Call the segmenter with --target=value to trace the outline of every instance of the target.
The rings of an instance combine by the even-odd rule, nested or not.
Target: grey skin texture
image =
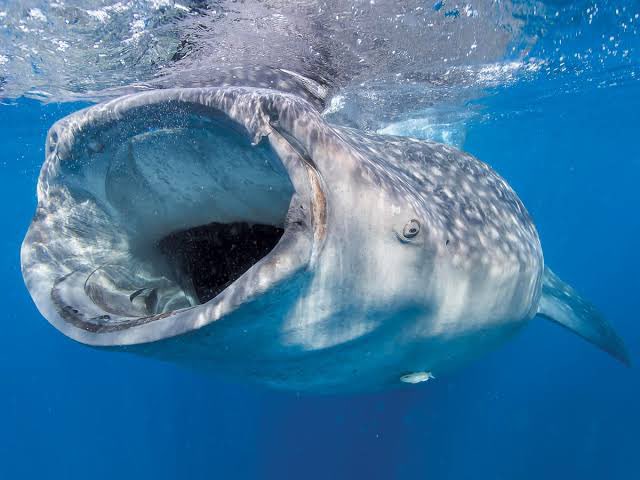
[[[372,390],[439,377],[510,338],[539,312],[629,363],[621,341],[589,304],[547,270],[536,230],[524,206],[506,182],[486,164],[450,146],[408,138],[374,135],[327,123],[319,113],[323,95],[282,83],[291,78],[284,72],[279,89],[265,85],[157,89],[128,95],[82,110],[59,121],[49,130],[45,160],[38,183],[38,208],[21,249],[24,280],[42,316],[68,337],[89,345],[139,353],[280,388],[322,392]],[[213,299],[199,305],[187,279],[157,251],[158,240],[175,231],[213,222],[238,221],[281,226],[286,231],[275,248]]]

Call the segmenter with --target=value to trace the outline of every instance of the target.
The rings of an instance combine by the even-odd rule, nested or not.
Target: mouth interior
[[[181,271],[191,281],[198,303],[206,303],[226,288],[274,248],[284,233],[284,228],[272,225],[258,224],[250,224],[246,222],[223,223],[213,222],[208,224],[171,233],[158,241],[158,247],[162,253],[176,269],[176,277]]]
[[[141,316],[161,313],[205,303],[214,298],[270,253],[285,233],[285,221],[294,191],[290,178],[278,157],[265,142],[252,146],[246,135],[224,122],[187,111],[172,111],[171,115],[154,112],[136,115],[147,123],[139,125],[132,120],[109,135],[103,131],[100,138],[90,138],[76,151],[88,156],[81,171],[72,170],[76,164],[68,163],[67,184],[86,199],[88,187],[96,205],[107,218],[102,224],[95,222],[96,214],[85,207],[77,215],[92,215],[78,220],[98,226],[89,232],[84,240],[88,266],[93,271],[85,284],[85,292],[105,312],[128,316]]]

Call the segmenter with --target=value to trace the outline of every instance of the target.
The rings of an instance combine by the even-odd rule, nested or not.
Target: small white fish
[[[427,381],[431,379],[435,379],[435,376],[430,372],[419,371],[421,372],[416,372],[405,375],[400,378],[401,381],[405,383],[415,384]]]

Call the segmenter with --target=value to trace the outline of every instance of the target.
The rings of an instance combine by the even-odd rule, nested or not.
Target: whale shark
[[[72,114],[52,125],[45,144],[45,159],[37,184],[37,209],[21,248],[21,266],[26,285],[40,313],[65,336],[90,346],[145,355],[278,388],[314,392],[360,391],[413,385],[438,378],[506,342],[536,317],[546,318],[574,332],[627,365],[631,363],[622,341],[600,313],[545,265],[540,241],[531,217],[513,189],[489,165],[450,145],[398,136],[377,134],[329,123],[321,113],[331,93],[321,83],[285,70],[241,69],[213,80],[179,84],[172,81],[115,91],[112,98]]]

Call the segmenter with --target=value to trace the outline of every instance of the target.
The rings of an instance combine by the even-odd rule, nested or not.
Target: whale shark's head
[[[22,265],[26,283],[42,313],[57,327],[75,340],[95,345],[122,345],[157,340],[196,329],[216,320],[308,268],[312,256],[322,245],[325,229],[326,206],[320,178],[311,160],[300,155],[276,130],[283,119],[316,115],[309,105],[295,97],[247,89],[179,89],[155,91],[129,96],[77,112],[52,126],[46,143],[46,159],[38,184],[38,208],[22,248]]]
[[[356,371],[365,372],[363,383],[371,383],[371,376],[400,378],[423,339],[456,336],[457,320],[466,314],[459,293],[472,281],[481,284],[482,278],[470,275],[488,263],[506,271],[525,265],[539,269],[538,243],[534,228],[513,229],[510,239],[490,237],[489,226],[473,203],[454,200],[449,183],[467,179],[466,189],[482,190],[492,205],[512,203],[511,191],[486,167],[445,146],[406,139],[368,135],[327,124],[312,104],[297,96],[266,89],[229,87],[166,89],[133,94],[77,112],[52,126],[46,145],[46,159],[38,184],[38,207],[21,251],[23,276],[40,312],[56,327],[74,340],[97,346],[143,346],[143,351],[210,364],[236,364],[242,373],[285,386],[332,385],[347,381]],[[539,287],[534,280],[515,304],[481,306],[509,310],[515,316],[526,316]],[[482,225],[483,236],[473,245],[474,223]],[[436,321],[443,307],[452,315]],[[500,248],[486,248],[486,243],[500,242]]]

